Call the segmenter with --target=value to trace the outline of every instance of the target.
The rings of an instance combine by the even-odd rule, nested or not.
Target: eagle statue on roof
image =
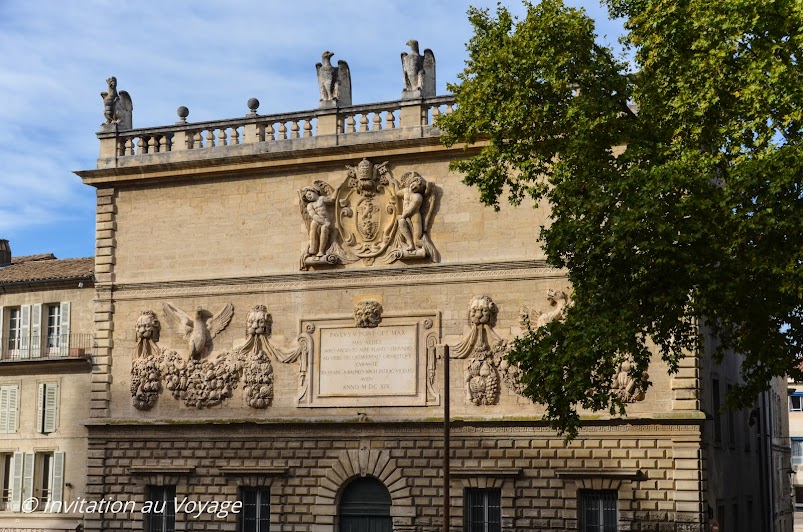
[[[423,55],[419,53],[419,44],[417,40],[411,39],[406,43],[410,48],[410,52],[401,52],[401,58],[403,69],[403,76],[404,84],[403,97],[413,92],[420,91],[419,97],[428,97],[435,96],[435,60],[433,52],[429,49],[425,49]]]
[[[322,53],[322,63],[316,63],[316,67],[318,82],[320,93],[320,102],[322,106],[327,105],[323,102],[330,102],[334,101],[339,106],[350,106],[352,103],[350,70],[347,63],[342,60],[338,60],[338,66],[336,67],[331,64],[331,59],[334,54],[328,50]]]

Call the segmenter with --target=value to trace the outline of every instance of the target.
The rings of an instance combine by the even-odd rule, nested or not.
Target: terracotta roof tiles
[[[66,259],[57,259],[51,254],[42,254],[12,258],[12,264],[5,266],[0,266],[0,284],[23,282],[52,281],[75,279],[89,279],[93,278],[94,262],[94,257]]]

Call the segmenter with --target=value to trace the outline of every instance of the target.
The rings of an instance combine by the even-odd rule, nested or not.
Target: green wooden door
[[[341,498],[339,513],[340,532],[392,532],[392,523],[390,515],[391,498],[389,492],[381,482],[371,477],[363,477],[352,481],[346,488]]]

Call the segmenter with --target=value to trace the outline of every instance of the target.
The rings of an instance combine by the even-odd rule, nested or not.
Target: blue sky
[[[472,33],[465,13],[470,5],[495,9],[496,1],[440,0],[413,2],[397,0],[346,0],[328,3],[319,1],[171,0],[159,3],[100,0],[60,1],[0,0],[0,237],[10,240],[14,256],[50,252],[61,258],[90,256],[94,254],[95,189],[82,184],[73,171],[95,168],[99,147],[95,134],[104,118],[101,94],[110,75],[118,77],[118,88],[129,92],[134,103],[133,127],[159,126],[177,122],[176,109],[183,105],[190,109],[189,122],[240,117],[248,112],[246,102],[251,96],[260,99],[260,115],[317,108],[318,96],[315,67],[325,49],[336,53],[332,61],[346,60],[351,68],[354,104],[399,99],[402,91],[400,53],[406,50],[405,41],[413,38],[434,51],[437,63],[437,93],[446,94],[446,83],[455,81],[466,57],[465,45]],[[600,41],[613,46],[622,32],[621,21],[608,21],[605,9],[595,0],[566,2],[586,9],[596,21]],[[519,1],[505,2],[515,14],[526,12]]]

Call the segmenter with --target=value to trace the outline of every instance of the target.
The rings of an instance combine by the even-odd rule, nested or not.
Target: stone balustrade
[[[415,100],[404,100],[268,115],[259,115],[253,112],[242,118],[193,123],[183,120],[173,125],[148,128],[105,130],[99,133],[100,151],[99,168],[147,164],[161,162],[149,157],[180,151],[182,160],[197,158],[206,158],[217,155],[225,156],[224,149],[214,153],[209,150],[251,144],[278,143],[282,141],[330,136],[347,137],[350,143],[372,142],[371,134],[396,130],[431,126],[438,115],[452,113],[455,97],[448,95]]]

